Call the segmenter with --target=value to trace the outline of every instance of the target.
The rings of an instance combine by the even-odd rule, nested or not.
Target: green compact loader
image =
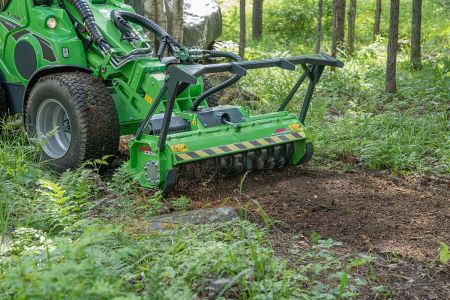
[[[304,163],[312,156],[312,146],[306,135],[304,123],[313,92],[326,66],[343,67],[341,62],[325,54],[320,54],[245,62],[237,55],[229,52],[213,50],[187,49],[174,40],[166,31],[153,21],[136,13],[122,0],[0,0],[0,117],[12,113],[22,113],[26,130],[29,136],[41,140],[43,157],[50,167],[58,172],[81,166],[84,162],[117,153],[120,135],[131,135],[129,169],[143,187],[156,188],[169,192],[176,183],[176,170],[205,161],[222,175],[237,174],[252,170],[272,169]],[[276,112],[253,116],[245,106],[217,106],[214,94],[236,83],[248,70],[273,67],[294,71],[299,64],[303,72],[297,83]],[[304,81],[310,81],[299,116],[288,112],[285,109]],[[228,80],[205,90],[204,75],[229,72]],[[154,33],[159,39],[159,45],[155,47],[146,32]],[[207,60],[221,63],[203,64]]]

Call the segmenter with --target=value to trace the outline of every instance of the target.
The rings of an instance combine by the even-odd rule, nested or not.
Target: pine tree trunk
[[[246,1],[244,0],[240,0],[240,35],[239,50],[239,54],[243,59],[245,55],[246,37],[246,9],[245,11]]]
[[[261,38],[262,37],[263,15],[263,0],[253,0],[253,5],[252,26],[252,39],[256,40]]]
[[[413,69],[416,70],[422,68],[421,61],[421,18],[422,4],[422,0],[413,0],[412,9],[412,21],[411,44],[411,56],[410,61]]]
[[[399,14],[399,4],[400,0],[391,0],[390,13],[390,19],[389,38],[387,50],[386,78],[385,89],[386,93],[397,93],[396,80],[396,68],[398,45],[398,36]]]
[[[355,28],[356,10],[357,0],[350,0],[350,6],[348,12],[348,54],[353,56],[354,50]]]
[[[344,32],[345,20],[345,12],[346,0],[334,0],[333,26],[333,35],[332,52],[332,56],[336,58],[338,50],[343,48],[345,31]]]
[[[317,18],[316,37],[316,45],[315,49],[316,53],[319,53],[321,48],[321,44],[322,26],[322,20],[323,4],[323,0],[318,0],[318,13]]]
[[[380,34],[380,24],[382,9],[382,4],[381,0],[376,0],[376,4],[375,17],[373,33],[373,41],[376,41],[377,38]]]

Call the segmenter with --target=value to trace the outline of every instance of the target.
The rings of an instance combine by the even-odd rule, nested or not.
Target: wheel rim
[[[36,119],[36,129],[38,137],[46,139],[43,148],[44,152],[52,159],[58,159],[64,157],[68,151],[71,143],[71,129],[69,116],[61,103],[54,99],[48,99],[41,103],[38,109]]]

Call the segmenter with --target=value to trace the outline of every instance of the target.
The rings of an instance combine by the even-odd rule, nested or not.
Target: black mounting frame
[[[163,122],[158,141],[158,147],[162,152],[165,146],[172,114],[174,108],[177,95],[190,85],[196,84],[198,77],[208,74],[226,72],[238,75],[245,76],[248,70],[264,68],[277,67],[287,70],[292,71],[296,70],[296,65],[300,64],[303,68],[304,72],[289,94],[284,100],[277,111],[283,111],[285,109],[306,79],[307,77],[310,82],[306,93],[299,117],[300,121],[304,123],[315,88],[321,77],[326,66],[342,68],[345,65],[340,61],[324,53],[292,57],[281,59],[270,59],[254,61],[248,61],[206,65],[192,64],[173,64],[168,67],[166,80],[164,85],[151,107],[146,117],[141,123],[135,136],[138,141],[141,137],[143,132],[148,125],[157,108],[161,102],[164,95],[167,94],[167,102]]]

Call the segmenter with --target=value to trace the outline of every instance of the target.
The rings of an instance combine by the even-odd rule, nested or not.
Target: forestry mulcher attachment
[[[60,171],[81,166],[83,162],[116,154],[121,135],[135,135],[130,144],[130,172],[137,177],[141,185],[148,188],[158,187],[168,192],[176,184],[176,170],[181,166],[208,160],[220,174],[238,174],[252,170],[272,169],[306,162],[312,156],[312,146],[306,135],[304,123],[313,92],[326,66],[343,67],[342,63],[331,57],[321,54],[255,61],[242,61],[239,56],[224,51],[188,49],[179,44],[162,28],[148,18],[135,14],[131,7],[118,0],[0,0],[0,115],[22,112],[28,136],[42,139],[43,157],[54,170]],[[237,82],[248,70],[273,67],[294,71],[299,64],[304,72],[277,112],[252,116],[247,108],[240,106],[219,106],[211,101],[212,95]],[[300,114],[288,113],[285,109],[301,85],[307,79],[309,84]],[[224,82],[205,91],[203,79],[205,75],[228,71],[232,76]],[[160,38],[159,47],[155,50],[145,31],[151,32]],[[199,64],[213,58],[228,59],[232,62],[213,64]]]

